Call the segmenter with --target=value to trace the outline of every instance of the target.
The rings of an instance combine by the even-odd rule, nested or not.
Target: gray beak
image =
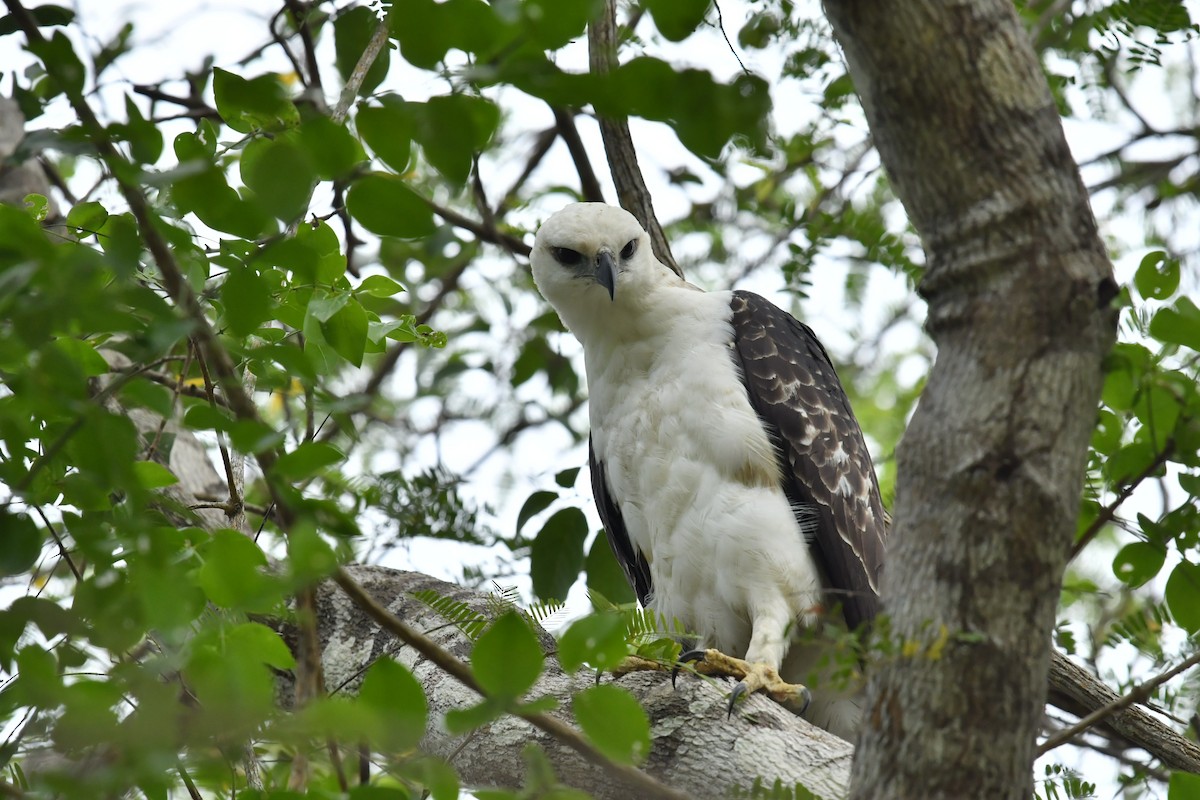
[[[615,299],[615,285],[617,270],[613,255],[608,249],[602,249],[597,256],[595,274],[597,282],[607,290],[610,296],[610,300]]]

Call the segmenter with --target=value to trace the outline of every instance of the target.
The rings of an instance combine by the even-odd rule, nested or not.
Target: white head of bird
[[[579,203],[566,206],[548,218],[538,231],[530,258],[534,280],[543,296],[555,307],[564,323],[581,341],[589,339],[595,325],[602,325],[612,336],[614,324],[623,317],[636,316],[638,305],[658,286],[679,286],[685,283],[654,256],[649,236],[634,216],[621,208],[601,203]]]

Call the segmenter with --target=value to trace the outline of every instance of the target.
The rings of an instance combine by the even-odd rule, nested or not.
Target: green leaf
[[[273,131],[293,126],[299,122],[299,114],[276,75],[264,74],[249,80],[220,68],[215,68],[213,74],[213,90],[217,109],[225,123],[234,130],[243,133],[249,133],[257,129]]]
[[[294,585],[311,585],[330,576],[340,564],[333,548],[318,532],[310,521],[302,520],[293,525],[287,539],[287,544],[289,575]]]
[[[586,25],[603,6],[602,0],[524,0],[520,5],[524,25],[542,50],[557,50],[585,34]]]
[[[259,327],[272,318],[274,305],[269,286],[254,269],[238,265],[232,267],[221,288],[221,296],[224,309],[224,320],[230,334],[237,337],[245,337],[257,331]]]
[[[294,450],[281,456],[276,462],[272,470],[273,476],[287,481],[299,481],[313,476],[328,467],[343,462],[346,456],[337,448],[327,443],[310,441],[302,443]]]
[[[260,623],[248,622],[234,626],[226,631],[226,645],[229,649],[252,654],[261,662],[278,669],[293,669],[296,665],[294,656],[278,632]]]
[[[69,38],[61,31],[55,31],[52,36],[39,42],[28,42],[28,49],[36,54],[46,66],[46,72],[54,76],[53,80],[60,91],[66,91],[70,94],[78,95],[82,94],[87,74],[86,69],[76,54]]]
[[[351,173],[358,164],[366,158],[366,154],[344,124],[338,124],[322,114],[304,121],[298,132],[297,141],[310,162],[315,166],[317,174],[322,180],[332,180],[344,177]]]
[[[285,137],[278,137],[272,140],[258,139],[250,142],[244,150],[241,162],[241,175],[244,182],[254,193],[257,200],[265,211],[284,221],[291,221],[303,215],[316,182],[316,170],[304,149]]]
[[[47,217],[49,213],[49,201],[46,196],[38,193],[28,193],[23,198],[23,204],[29,215],[32,219],[38,222],[43,222]]]
[[[93,201],[78,204],[72,207],[67,216],[67,225],[73,228],[78,232],[84,234],[96,233],[101,229],[108,217],[108,212],[101,203]]]
[[[379,298],[390,298],[404,290],[403,286],[388,276],[376,274],[367,276],[357,288],[357,291]]]
[[[1160,250],[1151,252],[1144,256],[1135,274],[1134,285],[1140,295],[1145,299],[1164,300],[1172,295],[1178,288],[1180,280],[1180,265],[1177,259],[1169,258],[1166,252]]]
[[[61,338],[55,342],[56,349],[66,354],[85,377],[94,377],[107,374],[110,370],[109,365],[90,342],[73,338]]]
[[[475,705],[464,708],[456,708],[448,710],[444,717],[444,722],[447,732],[455,736],[463,735],[477,729],[505,714],[505,706],[501,701],[487,699]]]
[[[562,668],[572,674],[586,662],[602,671],[610,670],[621,662],[627,654],[625,638],[626,622],[621,614],[609,612],[590,614],[574,622],[560,637],[558,654]]]
[[[38,27],[63,26],[71,25],[75,18],[75,12],[62,6],[47,4],[29,8],[28,12],[32,15]],[[15,16],[8,14],[0,19],[0,36],[12,34],[20,30]]]
[[[360,135],[376,155],[395,171],[402,174],[407,171],[411,153],[411,138],[414,122],[406,104],[386,97],[383,106],[363,106],[358,112],[355,118],[355,124]]]
[[[584,543],[588,533],[586,518],[579,508],[566,508],[555,513],[546,523],[534,541],[531,550],[531,576],[535,595],[544,600],[564,600],[570,588],[578,578],[584,563]]]
[[[1168,790],[1168,800],[1200,800],[1200,775],[1176,771],[1170,775]]]
[[[1134,542],[1123,547],[1114,558],[1113,571],[1117,578],[1131,587],[1139,587],[1158,574],[1165,560],[1166,551],[1162,546],[1147,542]]]
[[[1160,309],[1152,318],[1149,328],[1150,334],[1161,341],[1186,346],[1194,350],[1200,350],[1200,310],[1189,297],[1179,297],[1172,306]]]
[[[375,662],[367,671],[358,695],[359,702],[371,709],[379,717],[384,736],[380,744],[384,749],[391,751],[402,751],[415,748],[424,735],[428,719],[428,705],[422,686],[407,668],[391,659],[386,657]]]
[[[157,462],[149,461],[138,461],[133,464],[134,475],[143,488],[151,490],[173,485],[179,482],[178,478],[165,466]]]
[[[480,637],[471,653],[471,668],[479,684],[488,695],[500,701],[508,702],[516,699],[532,688],[543,668],[545,656],[536,636],[525,619],[516,611],[510,610],[500,617]]]
[[[340,356],[356,366],[361,366],[367,340],[369,320],[366,312],[356,298],[349,297],[347,302],[325,322],[321,323],[321,329],[326,341]]]
[[[555,479],[556,484],[564,488],[570,488],[574,485],[582,468],[576,467],[563,470],[556,474]]]
[[[145,118],[133,98],[127,94],[125,101],[127,122],[116,127],[118,135],[129,143],[131,154],[137,164],[154,164],[161,156],[164,144],[162,132],[154,122]],[[132,27],[127,25],[126,30],[132,32]],[[101,69],[98,63],[97,72]]]
[[[351,216],[366,228],[376,234],[401,238],[418,238],[431,235],[436,229],[431,208],[399,177],[374,172],[363,177],[354,183],[347,194],[346,204]]]
[[[341,77],[344,82],[348,81],[377,27],[383,24],[372,10],[366,6],[357,6],[339,14],[334,23],[335,64]],[[388,70],[390,53],[385,47],[378,55],[367,72],[359,90],[359,95],[369,95],[385,79]]]
[[[465,184],[470,174],[475,154],[485,148],[499,124],[500,110],[495,104],[483,98],[461,95],[434,96],[424,104],[423,113],[419,114],[416,135],[429,162],[450,181],[458,185]]]
[[[203,222],[216,230],[229,233],[244,239],[254,239],[267,229],[270,222],[258,204],[247,201],[228,185],[223,174],[215,168],[206,168],[199,173],[187,175],[172,183],[170,189],[172,199],[183,213],[192,212]]]
[[[585,564],[586,576],[586,585],[590,592],[598,594],[616,604],[632,603],[637,599],[626,575],[613,553],[606,531],[601,530],[594,540],[588,552]]]
[[[710,4],[710,0],[645,0],[645,6],[650,12],[660,32],[669,40],[678,42],[688,37],[702,22]]]
[[[40,555],[43,539],[41,530],[25,515],[12,513],[7,510],[0,510],[0,528],[4,531],[0,535],[0,575],[8,576],[22,574],[29,570]]]
[[[431,0],[407,0],[401,3],[393,3],[389,17],[389,29],[393,37],[399,40],[402,54],[412,65],[422,69],[433,70],[451,47],[479,54],[508,46],[516,31],[501,23],[493,9],[481,0],[448,0],[442,3]]]
[[[1185,560],[1176,565],[1168,579],[1165,590],[1165,599],[1176,622],[1193,635],[1200,631],[1200,566]]]
[[[519,534],[524,525],[534,516],[544,510],[557,499],[558,494],[548,491],[537,491],[530,495],[525,502],[519,512],[517,520],[515,533]]]
[[[643,709],[628,692],[612,684],[605,684],[591,687],[577,694],[573,700],[573,708],[576,720],[592,742],[608,757],[621,763],[636,764],[645,760],[649,753],[651,745],[649,721]]]
[[[197,573],[197,583],[212,603],[220,607],[260,612],[272,611],[282,597],[282,591],[266,576],[267,561],[261,550],[248,537],[231,530],[217,530],[201,550],[204,561]]]

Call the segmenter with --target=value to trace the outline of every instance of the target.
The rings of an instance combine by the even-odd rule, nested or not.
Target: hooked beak
[[[615,299],[615,285],[617,270],[612,252],[604,248],[597,255],[595,271],[596,281],[607,290],[611,300]]]

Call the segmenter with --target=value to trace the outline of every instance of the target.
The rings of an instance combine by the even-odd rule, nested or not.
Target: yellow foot
[[[774,667],[764,663],[753,663],[727,655],[715,649],[689,651],[680,655],[680,663],[691,663],[696,672],[707,675],[723,675],[738,678],[740,682],[733,688],[727,712],[731,715],[734,705],[743,694],[748,695],[758,691],[763,691],[774,700],[798,714],[802,714],[811,701],[811,694],[805,686],[784,682]],[[679,670],[678,664],[673,671],[673,684]]]

